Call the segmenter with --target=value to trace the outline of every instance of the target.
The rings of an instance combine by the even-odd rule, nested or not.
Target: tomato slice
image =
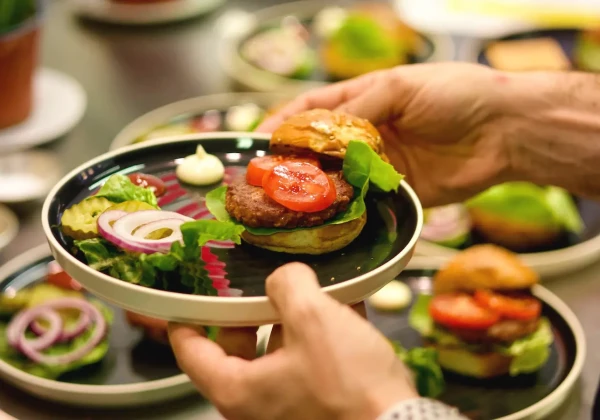
[[[478,290],[475,294],[475,299],[479,304],[496,312],[505,318],[517,320],[527,321],[535,319],[539,317],[541,313],[541,305],[540,301],[532,297],[511,297],[485,290]]]
[[[61,288],[78,291],[82,289],[82,286],[64,271],[60,265],[55,261],[53,261],[48,264],[47,269],[47,276],[46,281],[49,283]]]
[[[162,196],[166,191],[166,186],[164,182],[160,179],[152,175],[139,173],[134,173],[129,175],[129,179],[136,185],[147,188],[152,190],[156,197]]]
[[[266,156],[253,158],[248,165],[246,175],[246,180],[248,184],[259,187],[262,187],[262,182],[264,175],[276,166],[284,162],[304,162],[309,163],[319,168],[321,167],[320,163],[317,158],[307,157],[272,155],[268,155]]]
[[[265,174],[262,183],[265,193],[272,199],[290,210],[309,213],[323,210],[332,205],[336,198],[336,189],[332,179],[319,168],[307,162],[286,161],[276,166]]]
[[[430,301],[429,312],[435,322],[446,327],[452,328],[471,329],[479,330],[488,328],[497,322],[500,318],[499,314],[485,307],[479,305],[473,297],[467,294],[446,294],[437,296]]]

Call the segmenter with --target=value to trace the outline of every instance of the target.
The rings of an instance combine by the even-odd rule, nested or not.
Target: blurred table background
[[[156,27],[120,27],[84,21],[75,17],[65,0],[53,0],[49,2],[43,35],[42,64],[73,76],[84,86],[88,96],[88,107],[81,123],[66,136],[43,148],[60,154],[65,173],[83,162],[107,151],[111,141],[125,125],[140,115],[165,104],[195,96],[231,91],[233,87],[219,66],[216,57],[218,47],[214,24],[223,13],[237,9],[251,11],[284,2],[272,0],[230,0],[222,8],[207,16],[181,23]],[[600,372],[600,353],[596,349],[600,344],[600,331],[597,327],[597,306],[600,299],[600,263],[581,272],[546,283],[548,288],[559,295],[578,315],[587,333],[588,355],[582,378],[566,404],[549,418],[559,420],[591,420],[591,409]],[[198,396],[156,407],[131,411],[96,412],[89,410],[66,408],[35,399],[0,382],[0,409],[21,420],[72,419],[193,419],[209,420],[222,418]],[[40,222],[41,202],[15,208],[21,217],[22,228],[17,239],[0,255],[0,264],[45,241]]]

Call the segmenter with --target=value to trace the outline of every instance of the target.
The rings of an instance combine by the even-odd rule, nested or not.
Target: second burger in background
[[[246,228],[241,237],[247,243],[273,251],[297,254],[323,254],[341,249],[358,237],[365,225],[367,217],[365,198],[370,185],[383,192],[397,191],[403,177],[387,162],[381,137],[376,128],[367,121],[348,114],[316,108],[290,117],[271,135],[270,148],[273,154],[252,159],[248,165],[246,175],[234,180],[230,185],[217,188],[206,195],[206,206],[219,221],[234,221]]]

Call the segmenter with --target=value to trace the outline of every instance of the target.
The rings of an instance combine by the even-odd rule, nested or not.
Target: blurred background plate
[[[542,314],[550,320],[554,336],[550,357],[546,365],[538,373],[513,377],[501,377],[493,379],[478,380],[448,373],[444,374],[446,382],[446,390],[438,399],[457,408],[471,420],[520,420],[545,418],[565,401],[581,374],[586,356],[586,341],[583,329],[577,317],[565,303],[550,291],[541,286],[535,286],[533,292],[543,303]],[[421,336],[408,325],[409,308],[399,312],[380,312],[367,305],[368,319],[388,338],[399,342],[407,349],[423,345]],[[421,257],[415,257],[398,279],[406,283],[411,289],[415,299],[418,293],[431,293],[432,277],[440,266],[439,262]],[[269,343],[266,336],[260,346],[265,347]]]
[[[128,4],[107,0],[70,0],[73,10],[82,17],[104,22],[128,25],[147,25],[168,23],[192,18],[210,12],[223,4],[226,0],[172,0],[143,4]]]
[[[156,109],[137,118],[120,131],[110,145],[111,150],[156,137],[161,137],[210,131],[245,131],[257,122],[252,120],[252,114],[257,111],[260,121],[271,107],[284,103],[290,96],[274,93],[224,93],[187,99],[169,104]],[[214,118],[216,110],[218,125],[202,124],[202,118],[206,115],[210,118]],[[232,128],[231,119],[236,120]],[[249,127],[242,127],[250,121]]]
[[[19,221],[16,215],[7,206],[0,205],[0,252],[9,245],[12,241],[17,235],[19,230]]]
[[[28,148],[49,142],[62,136],[78,124],[84,114],[87,103],[86,93],[78,81],[70,76],[48,68],[43,68],[37,71],[34,81],[33,106],[31,115],[23,122],[17,125],[0,130],[0,153]]]
[[[196,392],[188,377],[179,370],[170,347],[152,342],[144,338],[141,330],[131,327],[126,320],[122,310],[112,307],[115,314],[114,322],[110,332],[110,348],[104,360],[97,365],[87,367],[76,372],[72,372],[62,380],[50,380],[26,373],[8,364],[0,359],[0,377],[18,388],[41,398],[71,405],[91,407],[114,407],[137,406],[160,403],[185,396]],[[47,273],[47,264],[53,260],[48,245],[43,244],[12,260],[0,268],[0,294],[8,288],[20,289],[44,280]]]
[[[318,0],[306,0],[277,5],[250,14],[238,12],[223,16],[216,25],[216,29],[220,31],[223,38],[219,56],[224,71],[234,80],[242,86],[249,89],[259,91],[271,91],[284,89],[296,92],[325,84],[333,80],[327,75],[319,57],[314,73],[308,77],[301,79],[282,76],[262,69],[246,60],[242,54],[241,49],[245,42],[265,29],[281,25],[284,19],[296,19],[306,27],[310,35],[309,44],[314,50],[319,44],[319,40],[311,27],[314,19],[321,10],[335,6],[346,8],[354,5],[369,4],[378,4],[383,2],[337,1],[324,3]],[[454,56],[454,47],[451,38],[446,35],[437,35],[417,34],[421,39],[421,48],[416,56],[409,55],[409,62],[419,62],[451,60]],[[390,7],[390,13],[393,17],[394,10]]]

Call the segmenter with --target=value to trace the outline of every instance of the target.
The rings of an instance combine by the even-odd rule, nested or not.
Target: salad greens
[[[36,0],[2,0],[0,3],[0,34],[7,32],[21,23],[34,16],[36,12],[38,5]]]
[[[55,379],[66,373],[101,361],[107,353],[109,346],[109,341],[106,337],[85,356],[71,363],[52,366],[35,363],[9,345],[7,338],[6,330],[11,317],[22,309],[34,307],[47,301],[65,297],[74,297],[85,299],[84,295],[79,292],[64,289],[48,284],[42,283],[19,292],[13,297],[9,298],[3,297],[0,301],[0,312],[4,316],[0,320],[0,359],[13,366],[32,375],[49,379]],[[93,332],[92,328],[70,341],[61,343],[56,343],[43,352],[49,355],[57,355],[66,354],[86,344]],[[110,309],[98,301],[90,300],[99,310],[109,325],[113,323],[113,314]],[[67,325],[76,322],[77,318],[69,313],[62,312],[63,319]],[[34,333],[27,333],[28,336]]]
[[[474,197],[465,203],[467,207],[483,209],[487,212],[500,215],[508,219],[552,227],[556,227],[576,233],[582,232],[583,223],[572,197],[564,190],[557,187],[540,187],[533,184],[522,182],[513,182],[495,186]]]
[[[365,197],[370,187],[374,187],[374,190],[385,192],[397,191],[403,176],[396,171],[393,166],[386,162],[364,142],[358,141],[350,141],[346,153],[343,164],[343,171],[346,179],[355,189],[354,197],[347,210],[324,223],[325,225],[346,223],[361,217],[366,211]],[[233,223],[255,235],[269,235],[279,232],[290,232],[307,228],[288,229],[272,228],[254,228],[244,226],[230,217],[225,205],[227,186],[220,186],[206,195],[206,206],[213,216],[219,221]]]
[[[390,341],[397,355],[413,372],[415,384],[420,395],[424,397],[435,398],[443,393],[445,388],[445,382],[441,368],[437,361],[437,350],[430,348],[417,347],[407,350],[399,343],[395,341]]]
[[[588,36],[580,36],[576,43],[575,52],[575,59],[576,63],[580,69],[590,71],[600,71],[600,43],[596,42]]]
[[[343,55],[348,58],[365,59],[394,58],[404,53],[402,44],[390,36],[375,20],[370,17],[358,14],[352,14],[347,17],[337,31],[332,36],[330,41],[340,48]]]
[[[95,195],[92,197],[104,197],[108,200],[114,203],[119,203],[127,201],[138,201],[146,203],[158,208],[156,196],[154,194],[150,189],[135,185],[127,176],[120,174],[116,174],[111,176]]]
[[[550,352],[549,347],[554,340],[549,321],[543,317],[538,328],[534,333],[515,341],[509,345],[494,345],[493,350],[513,357],[510,367],[510,376],[516,376],[523,373],[531,373],[536,371],[547,362]],[[475,352],[479,347],[475,345],[464,343],[456,336],[437,328],[429,314],[428,308],[432,296],[420,294],[417,299],[409,315],[409,325],[424,337],[441,345],[459,345]]]

